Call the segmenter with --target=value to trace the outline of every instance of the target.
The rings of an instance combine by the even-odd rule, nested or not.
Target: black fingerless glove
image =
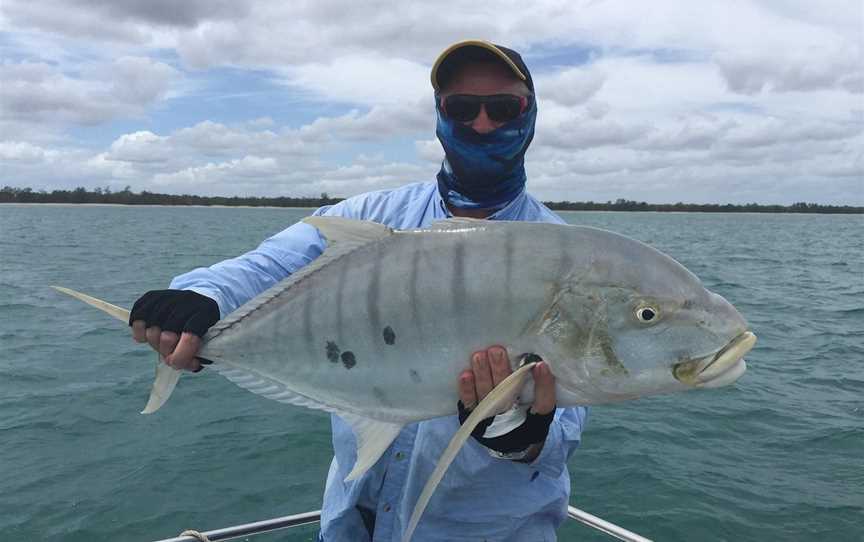
[[[166,290],[153,290],[146,293],[135,302],[130,314],[129,325],[138,320],[143,320],[147,327],[157,326],[164,331],[170,331],[178,333],[187,332],[203,337],[209,328],[219,320],[220,314],[218,304],[212,299],[193,291],[168,289]]]
[[[486,431],[496,418],[494,416],[482,420],[472,432],[472,437],[484,446],[501,454],[510,454],[527,450],[531,445],[540,443],[545,441],[555,414],[555,408],[548,414],[536,414],[529,409],[523,423],[511,431],[500,436],[489,438],[484,436]],[[458,401],[458,415],[460,424],[464,424],[471,412],[465,408],[463,403]]]

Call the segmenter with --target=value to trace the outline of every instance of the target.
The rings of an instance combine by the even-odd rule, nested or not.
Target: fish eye
[[[658,312],[655,308],[648,306],[644,306],[639,308],[635,311],[636,318],[643,323],[650,323],[656,320],[658,316]]]

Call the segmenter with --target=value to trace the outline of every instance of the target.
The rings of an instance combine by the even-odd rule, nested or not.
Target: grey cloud
[[[648,126],[635,123],[623,123],[609,119],[594,119],[589,116],[579,118],[553,126],[543,126],[542,130],[538,129],[537,142],[542,145],[546,145],[563,149],[576,150],[613,145],[625,145],[639,138],[650,130]]]
[[[0,88],[0,118],[49,124],[63,122],[91,125],[115,119],[140,115],[147,106],[164,95],[177,75],[176,71],[168,65],[145,58],[122,57],[113,63],[90,68],[89,78],[68,76],[54,66],[43,63],[7,63],[0,65],[0,78],[5,82]]]
[[[76,38],[87,36],[105,40],[140,42],[148,40],[147,27],[168,27],[193,28],[207,21],[237,20],[247,16],[250,10],[248,2],[228,0],[113,0],[109,1],[91,0],[50,0],[35,2],[24,0],[4,0],[0,11],[17,29],[31,28],[65,35]]]
[[[656,126],[644,135],[644,137],[633,146],[640,148],[661,150],[704,149],[710,148],[734,125],[728,120],[709,115],[694,115],[686,117],[679,118],[672,122],[667,122],[660,126]]]
[[[851,47],[843,51],[827,50],[810,50],[794,55],[775,55],[735,53],[723,53],[716,55],[715,61],[730,90],[743,94],[751,95],[766,91],[780,92],[809,91],[824,89],[840,89],[855,93],[864,93],[864,70],[862,66],[863,59],[859,48]]]
[[[251,9],[245,0],[149,0],[145,1],[135,0],[75,0],[73,3],[77,9],[91,10],[104,13],[107,18],[129,19],[158,25],[192,27],[208,20],[228,20],[245,17]],[[44,6],[47,4],[55,9],[59,7],[51,2],[38,2]],[[65,6],[69,2],[56,2]]]
[[[757,119],[749,119],[745,122],[737,122],[725,133],[720,142],[726,146],[748,148],[768,146],[789,142],[804,141],[812,142],[838,140],[849,138],[861,133],[864,128],[861,124],[824,121],[793,121],[774,118],[761,118]]]
[[[574,106],[581,105],[595,95],[602,86],[605,80],[605,75],[595,70],[572,69],[561,72],[558,76],[546,77],[537,81],[538,94],[542,100],[552,100],[564,106]]]

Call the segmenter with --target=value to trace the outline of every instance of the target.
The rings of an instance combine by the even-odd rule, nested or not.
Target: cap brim
[[[435,92],[440,91],[440,87],[438,79],[438,72],[440,67],[447,58],[455,51],[467,47],[478,47],[489,51],[493,53],[509,66],[516,76],[523,81],[527,80],[526,76],[513,61],[502,51],[492,43],[484,40],[465,40],[456,43],[450,46],[441,53],[433,65],[431,72],[431,82]]]

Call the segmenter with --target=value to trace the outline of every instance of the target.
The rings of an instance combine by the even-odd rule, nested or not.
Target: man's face
[[[509,68],[499,63],[467,63],[456,70],[448,84],[440,93],[442,101],[452,94],[465,94],[483,96],[499,94],[512,94],[520,96],[529,96],[530,92],[525,83],[516,76]],[[474,120],[464,123],[479,133],[488,133],[498,128],[505,123],[490,119],[484,105]]]

